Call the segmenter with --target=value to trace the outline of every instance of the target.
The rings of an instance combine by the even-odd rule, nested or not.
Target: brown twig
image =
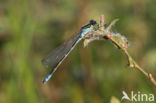
[[[93,33],[93,37],[91,38],[95,37],[96,39],[97,37],[102,38],[109,39],[111,42],[125,53],[128,59],[129,65],[129,67],[137,69],[139,71],[148,78],[155,87],[156,87],[156,81],[153,77],[151,73],[148,73],[136,63],[127,50],[127,45],[128,43],[126,38],[119,34],[116,34],[112,32],[110,32],[110,30],[112,26],[113,25],[117,22],[115,21],[118,21],[118,19],[116,19],[110,23],[111,24],[106,27],[104,27],[104,15],[101,15],[100,19],[100,23],[99,26],[100,24],[99,30],[97,30],[93,32],[91,33]]]
[[[139,66],[130,55],[127,50],[127,49],[118,44],[118,42],[117,42],[111,38],[109,39],[122,50],[126,55],[128,59],[129,65],[129,67],[134,68],[138,70],[148,78],[155,87],[156,87],[156,81],[153,77],[151,73],[147,73],[144,69]]]

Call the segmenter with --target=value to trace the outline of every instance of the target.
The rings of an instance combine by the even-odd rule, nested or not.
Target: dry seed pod
[[[118,33],[112,33],[111,36],[113,41],[116,41],[118,45],[120,45],[118,46],[116,45],[119,48],[122,47],[122,48],[127,48],[128,47],[128,42],[127,39],[123,36],[121,34]],[[119,47],[119,46],[121,46]]]

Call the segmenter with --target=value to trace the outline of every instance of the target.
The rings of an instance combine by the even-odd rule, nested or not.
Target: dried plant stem
[[[130,55],[127,50],[127,49],[118,44],[118,42],[117,42],[111,38],[110,39],[112,42],[113,43],[119,47],[120,47],[120,48],[126,55],[128,59],[129,65],[129,67],[134,68],[138,70],[148,78],[155,87],[156,87],[156,81],[153,77],[151,73],[147,73],[147,72],[143,70],[144,69],[140,67],[134,60]]]
[[[110,23],[111,24],[106,27],[104,27],[104,15],[101,15],[100,20],[100,28],[97,30],[92,32],[93,36],[95,39],[96,40],[100,39],[99,38],[103,39],[104,38],[109,40],[116,46],[123,51],[126,55],[129,63],[129,67],[137,69],[139,71],[148,78],[155,87],[156,87],[156,81],[153,77],[151,73],[148,73],[136,63],[127,50],[127,41],[123,39],[126,39],[124,38],[120,35],[119,34],[113,35],[116,33],[110,32],[110,30],[112,26],[113,25],[117,22],[115,21],[118,21],[118,19],[116,19]]]

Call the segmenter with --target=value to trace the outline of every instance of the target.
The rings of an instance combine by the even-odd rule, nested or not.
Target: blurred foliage
[[[155,89],[149,81],[140,73],[135,70],[130,69],[126,66],[127,62],[126,58],[121,51],[113,47],[109,42],[103,41],[96,41],[92,43],[87,47],[83,49],[82,42],[78,45],[62,64],[58,69],[54,76],[47,84],[43,85],[41,81],[46,75],[49,70],[42,66],[41,59],[45,56],[52,50],[69,38],[73,33],[79,30],[81,26],[87,23],[91,19],[99,20],[100,15],[104,13],[106,23],[108,23],[115,18],[120,18],[113,30],[126,36],[130,43],[129,50],[132,55],[141,66],[145,68],[145,70],[152,73],[156,78],[156,64],[156,48],[155,43],[156,33],[155,29],[156,25],[156,4],[155,0],[108,0],[53,0],[0,0],[0,103],[55,103],[110,103],[119,103],[119,101],[122,96],[122,90],[126,90],[129,94],[131,90],[149,94],[150,93],[156,94]]]

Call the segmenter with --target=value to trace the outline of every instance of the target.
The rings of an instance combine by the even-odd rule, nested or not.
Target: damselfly
[[[52,67],[55,63],[55,65],[48,75],[47,76],[43,81],[43,83],[45,83],[51,78],[53,74],[57,69],[59,66],[68,55],[73,49],[79,41],[83,39],[84,37],[85,36],[94,29],[95,29],[94,26],[97,25],[96,21],[92,20],[90,20],[89,24],[86,25],[81,28],[79,32],[75,34],[68,40],[61,45],[52,52],[42,60],[42,64],[47,67]]]

